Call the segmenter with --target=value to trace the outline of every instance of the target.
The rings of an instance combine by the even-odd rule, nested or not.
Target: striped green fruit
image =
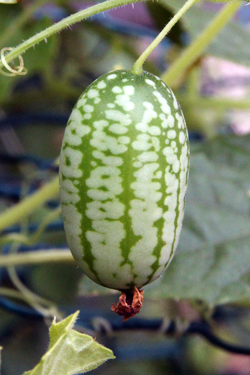
[[[158,278],[171,261],[179,239],[183,217],[189,165],[189,146],[187,130],[182,112],[172,91],[157,77],[147,72],[138,75],[122,70],[107,73],[95,80],[81,95],[73,110],[66,128],[61,151],[60,164],[60,185],[63,220],[69,247],[76,261],[88,277],[97,283],[106,287],[119,290],[130,290],[134,287],[140,288]]]

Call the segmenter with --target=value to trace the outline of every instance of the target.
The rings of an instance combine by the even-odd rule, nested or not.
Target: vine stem
[[[143,70],[143,65],[145,61],[151,53],[159,44],[178,21],[187,11],[193,4],[199,2],[196,0],[187,0],[185,4],[183,6],[174,16],[170,21],[158,35],[154,40],[146,49],[140,56],[136,61],[133,66],[130,70],[131,73],[136,74],[142,74]]]
[[[9,4],[15,4],[19,1],[17,0],[0,0],[0,3]]]
[[[31,265],[35,264],[54,263],[73,263],[74,261],[73,257],[69,250],[55,250],[43,250],[33,251],[21,253],[17,253],[8,255],[4,255],[0,256],[0,267],[16,266],[21,265]]]
[[[20,299],[26,301],[26,300],[22,294],[18,291],[11,288],[4,287],[0,287],[0,295],[3,296],[11,297],[16,299]]]
[[[0,296],[8,297],[9,298],[18,299],[24,302],[28,303],[30,302],[28,298],[19,291],[13,289],[8,287],[0,287]],[[44,299],[44,301],[42,301],[50,304],[47,310],[46,311],[46,317],[50,317],[52,318],[56,316],[57,320],[59,320],[63,319],[63,314],[58,310],[56,305],[52,302]],[[39,311],[42,313],[44,312]],[[1,350],[1,346],[0,348]]]
[[[12,282],[24,297],[25,298],[27,303],[28,303],[43,316],[46,317],[52,317],[56,315],[57,316],[60,314],[55,304],[51,301],[38,295],[27,288],[19,278],[17,273],[14,267],[12,265],[8,267],[9,276],[10,276]]]
[[[94,15],[110,9],[114,8],[128,4],[141,2],[146,0],[109,0],[80,11],[67,17],[60,21],[37,34],[30,38],[11,50],[11,52],[6,55],[5,58],[6,63],[12,61],[27,50],[43,40],[45,40],[49,37],[74,24]],[[1,60],[0,62],[0,70],[4,66]]]
[[[0,231],[11,225],[12,225],[20,221],[22,218],[27,216],[33,212],[39,207],[43,204],[49,199],[58,195],[59,191],[59,180],[58,176],[51,181],[43,186],[35,193],[25,198],[21,202],[5,211],[0,216]]]
[[[202,53],[208,45],[216,36],[227,23],[238,9],[242,6],[241,2],[233,2],[224,6],[220,13],[215,17],[212,21],[199,36],[196,40],[187,47],[180,57],[172,64],[166,73],[162,75],[161,79],[168,85],[171,86],[176,81],[176,77],[180,77],[184,73],[187,68],[193,64]]]
[[[52,210],[41,222],[38,228],[32,235],[28,234],[20,233],[10,233],[0,237],[0,245],[3,244],[15,242],[20,243],[18,244],[32,245],[38,241],[44,232],[48,224],[55,220],[61,213],[61,208],[60,206],[55,209]]]
[[[197,97],[197,95],[188,96],[188,95],[183,94],[179,94],[178,93],[177,98],[180,103],[185,102],[186,105],[190,105],[197,106],[197,108],[211,109],[216,110],[238,109],[250,109],[250,100],[248,99],[243,99],[239,100],[231,99],[215,98]]]
[[[34,234],[30,235],[28,232],[27,234],[21,233],[11,233],[1,237],[0,240],[0,245],[3,244],[15,242],[20,243],[18,244],[32,245],[37,242],[43,234],[48,224],[58,218],[58,217],[61,213],[61,208],[60,206],[55,209],[52,210],[41,222],[38,228],[34,233]]]

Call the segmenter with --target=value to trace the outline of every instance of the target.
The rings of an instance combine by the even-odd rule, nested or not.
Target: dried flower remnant
[[[125,321],[136,315],[140,310],[142,306],[143,300],[143,296],[144,290],[139,290],[135,287],[132,291],[130,290],[122,293],[119,299],[118,305],[112,304],[111,309],[111,310],[119,315],[124,317],[123,321]]]

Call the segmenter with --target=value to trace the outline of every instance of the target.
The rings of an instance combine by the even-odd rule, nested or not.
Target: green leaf
[[[24,373],[23,375],[49,375],[53,374],[68,375],[72,375],[80,373],[84,373],[96,368],[109,359],[113,359],[114,357],[112,351],[99,344],[90,336],[78,332],[72,329],[80,311],[76,312],[57,324],[54,319],[50,328],[50,343],[47,351],[39,363],[34,369]]]
[[[242,64],[249,66],[250,58],[250,49],[246,48],[246,44],[250,37],[249,31],[241,26],[236,21],[230,21],[221,31],[207,48],[206,53],[216,57]],[[198,6],[192,6],[182,18],[182,24],[191,37],[191,40],[195,40],[218,13],[218,9],[215,13]],[[182,7],[185,1],[181,0],[160,0],[160,3],[166,7],[172,9],[175,13]]]
[[[190,180],[188,190],[184,223],[180,241],[175,257],[163,276],[153,283],[146,287],[146,296],[156,298],[184,298],[199,299],[212,305],[230,302],[250,301],[250,164],[250,135],[242,137],[233,136],[220,136],[198,147],[192,155],[191,159]]]

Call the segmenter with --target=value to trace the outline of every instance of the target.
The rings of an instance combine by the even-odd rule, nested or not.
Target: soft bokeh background
[[[209,47],[192,69],[175,85],[174,90],[183,108],[190,134],[192,156],[190,182],[183,233],[176,256],[163,278],[145,288],[145,302],[139,319],[148,320],[148,329],[140,330],[137,317],[133,328],[113,331],[109,323],[121,322],[110,311],[111,303],[117,301],[118,295],[98,287],[83,276],[74,264],[55,264],[17,267],[17,275],[27,288],[55,303],[62,314],[66,315],[80,309],[81,315],[76,328],[93,335],[97,340],[113,350],[118,359],[108,362],[95,371],[96,374],[163,374],[246,375],[250,373],[250,357],[229,354],[212,346],[199,336],[164,335],[163,329],[152,329],[153,322],[163,319],[162,328],[171,319],[177,321],[181,330],[188,321],[211,317],[210,306],[216,306],[211,321],[215,333],[226,340],[250,347],[250,322],[249,307],[250,285],[250,181],[249,177],[250,153],[250,72],[250,49],[249,44],[250,6],[243,4],[233,20]],[[182,0],[165,0],[160,3],[138,3],[100,14],[61,32],[36,46],[23,55],[28,74],[21,77],[0,77],[0,210],[4,211],[54,177],[58,171],[53,161],[58,157],[65,126],[71,110],[82,91],[98,76],[112,69],[130,68],[135,60],[168,21],[173,13],[183,4]],[[4,348],[2,354],[2,375],[17,375],[32,368],[40,359],[48,345],[48,329],[51,319],[45,319],[34,309],[18,300],[0,294],[0,345]],[[0,48],[14,46],[64,17],[80,9],[93,5],[96,1],[27,1],[15,5],[0,5]],[[145,69],[158,75],[163,74],[186,46],[198,36],[207,23],[219,12],[223,5],[204,2],[191,10],[152,54],[145,65]],[[1,242],[2,253],[58,249],[67,249],[60,214],[31,245],[15,247],[11,242]],[[54,198],[21,223],[5,230],[3,236],[18,233],[32,236],[46,216],[59,207],[59,200]],[[0,268],[1,287],[14,287],[8,269]],[[30,8],[37,8],[28,15]]]

